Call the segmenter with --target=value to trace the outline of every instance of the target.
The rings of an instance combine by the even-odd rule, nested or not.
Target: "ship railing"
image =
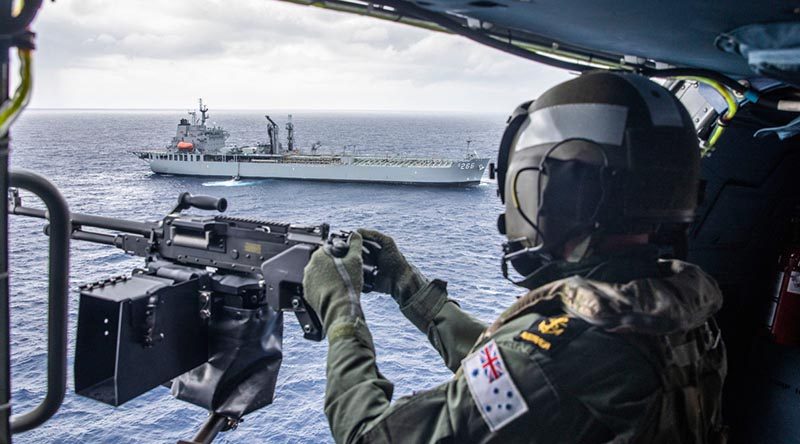
[[[359,158],[354,160],[354,164],[364,166],[385,166],[408,167],[437,168],[447,168],[453,165],[455,161],[440,159],[408,159],[374,158]]]

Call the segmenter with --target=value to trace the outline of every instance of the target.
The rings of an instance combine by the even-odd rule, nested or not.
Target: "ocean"
[[[504,280],[499,268],[502,236],[497,233],[496,220],[502,210],[494,182],[485,177],[481,185],[464,188],[443,188],[396,185],[328,183],[282,180],[231,180],[154,175],[145,164],[128,152],[135,149],[163,147],[170,141],[182,111],[28,110],[12,128],[12,167],[32,170],[49,178],[64,193],[72,211],[137,220],[157,220],[173,208],[180,191],[228,198],[228,214],[303,224],[330,223],[334,230],[350,230],[362,227],[376,228],[394,237],[404,254],[430,278],[446,279],[450,295],[475,316],[489,323],[522,292]],[[75,395],[72,371],[79,285],[126,273],[143,262],[112,248],[73,240],[71,260],[69,379],[66,400],[56,416],[40,428],[14,436],[17,443],[171,443],[192,437],[206,417],[205,410],[172,398],[167,388],[158,388],[117,408]],[[506,116],[502,115],[363,112],[294,112],[297,145],[306,149],[319,140],[326,151],[339,152],[344,148],[363,154],[463,157],[468,150],[495,159]],[[273,404],[246,417],[236,430],[221,434],[216,442],[332,443],[323,408],[327,343],[305,341],[293,314],[285,315],[284,356]],[[46,360],[46,281],[47,237],[42,234],[43,220],[11,216],[10,238],[13,411],[22,412],[34,407],[44,395]],[[379,370],[395,384],[395,398],[442,384],[452,375],[422,334],[404,318],[389,295],[363,294],[362,305],[376,344]],[[212,111],[210,120],[230,131],[230,143],[246,145],[266,139],[264,114],[256,111]],[[270,116],[283,128],[287,112],[273,111]]]

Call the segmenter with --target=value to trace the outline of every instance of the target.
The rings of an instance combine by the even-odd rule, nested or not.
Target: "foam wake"
[[[247,186],[252,185],[258,183],[258,181],[249,181],[229,179],[224,181],[215,181],[202,183],[202,186],[211,187],[228,187]]]

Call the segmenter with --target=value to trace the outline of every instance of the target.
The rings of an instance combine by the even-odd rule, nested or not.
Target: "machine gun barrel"
[[[80,227],[91,227],[146,236],[149,236],[155,224],[100,216],[91,215],[74,212],[70,214],[73,229]],[[21,206],[18,195],[14,193],[14,200],[10,206],[9,211],[12,214],[44,219],[48,219],[46,210]],[[109,243],[99,241],[92,239],[80,239],[103,243]]]
[[[114,235],[100,233],[96,233],[79,230],[74,230],[71,235],[72,239],[113,246],[120,247],[117,242],[118,236]]]
[[[73,230],[70,237],[73,239],[78,240],[107,245],[114,246],[122,248],[119,241],[118,242],[119,236],[115,235],[100,233],[89,232],[81,230]],[[44,234],[50,237],[50,224],[44,226]]]
[[[76,213],[72,213],[72,219],[73,226],[84,226],[104,229],[140,235],[145,236],[149,236],[154,226],[153,224],[114,218]]]

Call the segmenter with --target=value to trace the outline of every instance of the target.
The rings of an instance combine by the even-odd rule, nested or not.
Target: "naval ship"
[[[279,127],[269,116],[265,116],[267,120],[267,141],[254,146],[238,147],[225,144],[230,134],[219,126],[208,126],[208,109],[200,98],[198,111],[189,111],[189,119],[183,117],[177,125],[176,135],[165,149],[133,151],[136,156],[148,163],[153,172],[160,174],[244,178],[271,178],[350,182],[365,182],[462,186],[479,184],[487,167],[489,158],[479,158],[476,153],[466,155],[461,159],[447,159],[400,157],[390,157],[326,154],[319,153],[319,142],[312,145],[306,154],[294,145],[294,127],[290,115],[285,127],[287,134],[285,148],[279,139]]]

